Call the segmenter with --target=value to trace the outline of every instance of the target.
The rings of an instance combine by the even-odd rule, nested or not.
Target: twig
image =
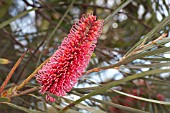
[[[9,81],[16,69],[18,67],[22,60],[24,56],[28,50],[26,50],[18,60],[13,67],[7,76],[5,80],[1,86],[0,89],[0,93],[1,93]]]
[[[159,40],[160,40],[166,36],[167,36],[167,33],[163,33],[162,35],[150,43],[146,44],[147,45],[142,45],[139,47],[135,49],[130,53],[128,53],[130,54],[124,57],[117,63],[112,65],[101,67],[91,69],[83,73],[84,74],[89,74],[93,72],[98,72],[102,70],[111,69],[109,68],[119,69],[119,65],[120,66],[129,62],[139,57],[135,57],[134,56],[138,54],[135,53],[139,53],[140,50],[143,50],[141,49],[152,44],[154,44]],[[127,59],[131,57],[131,56],[133,56],[135,58],[131,59]]]
[[[110,69],[111,68],[118,69],[119,67],[120,66],[129,62],[128,60],[122,60],[117,63],[109,66],[105,66],[91,69],[83,73],[84,74],[89,74],[93,72],[98,72],[102,70]]]
[[[57,25],[52,32],[45,43],[44,42],[43,50],[47,44],[48,45],[49,42],[55,33],[62,23],[65,18],[72,7],[75,1],[76,0],[72,0],[72,1],[68,8],[60,20]],[[39,59],[41,58],[42,54],[42,52],[39,56]],[[38,60],[37,64],[39,64],[39,60]]]
[[[153,44],[156,44],[157,41],[161,40],[168,35],[166,34],[168,33],[163,33],[161,36],[154,40],[150,43],[143,45],[142,45],[139,47],[135,49],[130,53],[132,53],[141,52],[139,51],[143,49],[143,48]],[[128,56],[127,54],[126,58]],[[129,55],[130,55],[130,54],[129,53]]]
[[[27,78],[18,86],[16,88],[17,91],[24,87],[26,83],[28,83],[35,75],[37,73],[40,68],[41,70],[41,67],[51,58],[49,58],[43,62],[31,75]]]
[[[7,97],[12,98],[18,96],[24,95],[35,91],[39,89],[39,87],[35,87],[28,89],[24,91],[11,95],[10,95]]]
[[[163,39],[163,38],[167,36],[167,33],[163,33],[162,35],[153,41],[151,42],[154,44],[158,41]]]
[[[27,48],[25,46],[20,43],[20,42],[16,40],[14,36],[5,29],[4,28],[2,29],[5,34],[9,36],[8,37],[14,41],[15,43],[24,48]]]
[[[31,60],[34,55],[35,57],[35,55],[38,50],[44,43],[48,34],[48,32],[47,32],[43,40],[40,44],[31,55],[26,63],[23,68],[16,80],[16,82],[19,80],[22,75],[28,64]]]

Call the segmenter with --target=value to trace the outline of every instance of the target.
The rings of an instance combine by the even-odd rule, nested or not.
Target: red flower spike
[[[103,20],[96,20],[96,16],[94,16],[91,14],[86,14],[88,15],[83,15],[81,19],[76,23],[75,23],[71,29],[69,35],[68,33],[68,37],[64,38],[64,39],[61,45],[56,52],[52,55],[50,59],[38,72],[36,76],[37,81],[42,85],[40,92],[44,94],[46,92],[48,92],[57,96],[65,96],[67,91],[68,93],[77,82],[79,77],[81,77],[83,72],[87,66],[96,45],[98,37],[99,37],[102,31],[103,24]],[[49,94],[47,94],[46,99],[52,102],[56,101],[54,100],[56,99],[52,98]]]

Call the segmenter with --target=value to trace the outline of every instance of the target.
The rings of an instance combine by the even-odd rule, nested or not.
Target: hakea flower
[[[81,19],[76,23],[75,23],[71,29],[69,35],[68,33],[68,37],[65,37],[61,45],[55,53],[51,56],[49,60],[38,72],[36,76],[37,81],[42,85],[40,92],[44,94],[46,92],[48,92],[46,99],[51,101],[55,101],[55,99],[50,96],[49,93],[53,94],[57,96],[63,96],[72,89],[72,88],[77,82],[79,77],[80,78],[81,77],[83,72],[87,66],[96,45],[98,37],[99,37],[102,31],[103,24],[103,20],[96,20],[96,16],[94,16],[91,14],[86,14],[88,15],[83,15]]]

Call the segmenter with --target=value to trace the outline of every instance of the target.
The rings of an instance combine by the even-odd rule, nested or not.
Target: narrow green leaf
[[[170,58],[140,58],[140,59],[153,61],[170,61]]]
[[[42,97],[37,96],[33,94],[27,94],[39,100],[42,100],[43,101]]]
[[[150,112],[140,110],[138,109],[133,108],[125,106],[118,104],[113,103],[106,101],[105,101],[101,100],[103,101],[95,99],[95,101],[105,104],[111,106],[124,110],[129,111],[131,113],[148,113]]]
[[[86,110],[90,112],[91,113],[107,113],[103,111],[90,106],[88,106],[82,103],[80,103],[76,105],[77,108],[78,106],[78,108]],[[66,98],[62,97],[63,101],[67,102],[65,103],[69,103],[73,102],[73,100]],[[54,97],[56,97],[55,95]]]
[[[111,90],[119,94],[127,96],[133,98],[144,101],[152,103],[161,104],[166,105],[170,105],[170,102],[166,102],[157,100],[150,99],[137,96],[131,95],[132,94],[127,94],[127,93],[116,90]]]
[[[170,20],[170,15],[167,17],[161,22],[156,26],[146,35],[145,36],[145,37],[138,42],[127,52],[125,56],[126,56],[132,52],[135,48],[139,47],[143,44],[146,43],[147,40],[152,38],[155,34],[156,33],[162,29],[164,27],[169,24]]]
[[[20,18],[25,15],[32,11],[34,11],[38,9],[39,8],[33,8],[29,10],[27,10],[25,11],[12,18],[11,18],[8,20],[0,24],[0,29],[4,27],[17,19]]]
[[[142,53],[139,53],[129,57],[127,57],[125,63],[127,62],[127,63],[136,59],[142,58],[143,57],[150,56],[158,54],[164,53],[168,51],[170,51],[170,47],[162,47],[164,48],[157,49],[155,50]]]
[[[163,85],[169,86],[170,85],[170,81],[161,80],[156,78],[144,78],[145,81],[151,81],[153,85],[154,84]],[[162,90],[162,89],[161,88],[161,90]]]
[[[140,78],[151,75],[155,74],[153,75],[156,75],[157,74],[170,72],[170,69],[157,69],[149,71],[148,71],[137,74],[132,75],[127,77],[120,80],[114,81],[109,83],[98,89],[93,91],[86,95],[81,97],[81,98],[75,101],[67,106],[62,110],[58,113],[61,113],[65,111],[71,107],[77,104],[86,99],[91,97],[92,96],[103,93],[107,90],[115,86],[117,86],[129,81]],[[170,105],[169,102],[157,102],[160,104]]]
[[[9,60],[4,58],[0,58],[0,64],[8,64],[12,62],[10,61]]]
[[[167,63],[155,63],[149,64],[135,65],[129,65],[121,66],[121,68],[131,68],[135,69],[146,68],[151,68],[164,67],[170,66],[170,62],[165,62]]]
[[[107,66],[101,67],[99,68],[104,70],[105,69],[109,69],[115,67],[120,66],[124,64],[126,64],[136,59],[138,59],[148,56],[153,56],[153,55],[165,53],[165,52],[170,51],[170,47],[165,47],[151,51],[140,53],[136,54],[126,57],[126,60],[123,60],[115,64]]]
[[[64,107],[60,107],[62,106],[54,103],[51,103],[53,104],[49,104],[53,107],[53,109],[54,107],[56,112],[53,113],[58,113],[58,110],[62,109]],[[81,112],[76,110],[70,109],[67,111],[63,113],[83,113]],[[47,113],[51,113],[49,110]]]
[[[101,100],[94,98],[90,98],[90,100],[92,100],[96,102],[98,102],[104,105],[111,106],[124,110],[129,111],[131,113],[148,113],[150,112],[140,110],[138,109],[133,108],[126,106],[125,106],[118,104],[107,101]],[[73,92],[74,94],[79,96],[83,96],[84,95],[76,92]]]
[[[24,111],[28,113],[46,113],[44,112],[35,110],[31,110],[27,108],[22,107],[11,103],[5,102],[1,102],[4,104],[6,104],[11,107],[15,108],[19,110]]]
[[[161,45],[163,45],[169,42],[170,42],[170,38],[165,38],[163,39],[158,41],[154,44],[151,44],[145,47],[138,51],[142,52],[153,48],[157,47]]]
[[[95,107],[87,106],[83,104],[79,104],[75,106],[78,107],[78,108],[86,110],[92,113],[107,113],[101,110],[96,109]]]
[[[133,1],[131,0],[126,0],[125,2],[121,4],[118,8],[114,9],[116,10],[114,11],[104,20],[104,24],[105,24],[117,13],[131,2]]]
[[[6,97],[0,97],[0,103],[3,102],[10,102],[10,99]]]

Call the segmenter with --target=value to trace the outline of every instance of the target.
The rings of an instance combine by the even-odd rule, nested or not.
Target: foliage
[[[0,17],[0,70],[1,74],[0,79],[0,85],[5,81],[5,85],[1,85],[2,90],[0,100],[0,112],[5,113],[42,112],[55,112],[78,113],[80,112],[117,113],[170,113],[170,101],[169,84],[170,77],[169,75],[170,71],[169,67],[170,61],[169,53],[170,49],[169,44],[170,12],[169,4],[168,0],[83,0],[64,0],[0,0],[0,8],[1,12]],[[56,50],[61,43],[64,37],[68,34],[71,27],[81,16],[82,14],[86,14],[91,11],[100,19],[104,19],[105,23],[102,34],[99,38],[97,46],[88,66],[83,76],[70,92],[65,97],[59,97],[52,95],[57,100],[53,103],[46,101],[45,96],[39,93],[39,86],[34,77],[43,62],[48,60],[48,59]],[[16,63],[19,58],[20,63]],[[22,56],[25,51],[25,57]],[[11,70],[15,68],[17,70]]]

